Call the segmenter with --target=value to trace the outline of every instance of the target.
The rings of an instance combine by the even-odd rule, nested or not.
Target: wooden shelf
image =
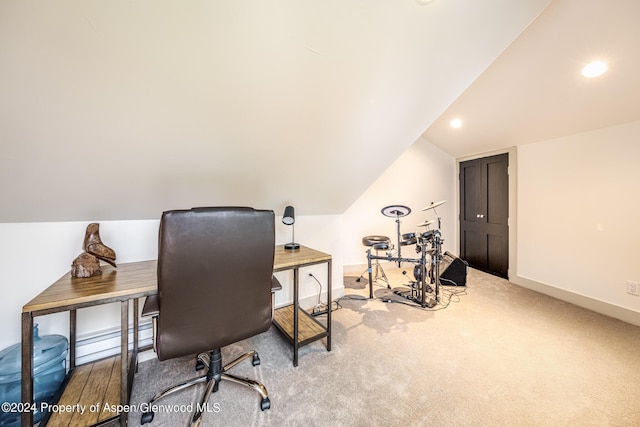
[[[299,345],[304,345],[327,336],[327,329],[312,317],[309,313],[298,307],[298,341]],[[276,327],[284,333],[290,341],[294,342],[294,305],[289,305],[276,310],[275,309],[273,321]]]
[[[76,408],[84,408],[84,414],[79,410],[52,413],[46,425],[57,426],[64,426],[85,427],[103,423],[112,419],[117,423],[118,413],[109,411],[113,408],[118,408],[120,401],[120,355],[76,367],[73,371],[68,383],[57,404],[59,406],[66,405]]]
[[[24,306],[22,310],[22,383],[21,388],[22,402],[33,403],[33,369],[32,362],[34,317],[67,311],[69,312],[69,347],[70,373],[61,397],[64,405],[86,405],[84,415],[78,411],[68,414],[51,413],[43,418],[46,422],[49,415],[50,425],[60,426],[73,425],[83,426],[91,424],[106,425],[114,420],[126,426],[127,414],[123,413],[120,417],[107,411],[103,413],[97,410],[86,412],[90,407],[97,404],[102,411],[105,402],[124,405],[128,404],[133,376],[131,369],[120,365],[120,358],[116,358],[76,367],[76,344],[77,310],[86,307],[119,302],[121,317],[120,357],[131,360],[134,365],[137,358],[138,326],[138,298],[157,294],[157,260],[130,263],[119,264],[118,268],[110,266],[102,266],[102,274],[87,278],[75,278],[67,273]],[[133,300],[134,350],[133,358],[128,348],[129,304]],[[21,426],[26,427],[33,427],[33,412],[24,411],[21,416]]]
[[[327,312],[326,326],[316,320],[307,312],[299,308],[299,268],[308,266],[327,263],[327,301],[332,302],[331,294],[332,286],[331,282],[332,268],[332,255],[301,245],[297,250],[286,250],[282,244],[275,247],[274,264],[274,272],[289,270],[293,270],[293,304],[274,311],[273,324],[293,343],[293,365],[298,367],[298,348],[326,336],[326,343],[327,351],[331,351],[331,310]],[[297,308],[297,337],[294,333],[295,324],[294,313]]]

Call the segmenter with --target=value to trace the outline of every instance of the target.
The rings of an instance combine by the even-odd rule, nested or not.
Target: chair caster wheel
[[[270,401],[268,397],[262,399],[261,404],[260,406],[262,411],[266,410],[270,408]]]
[[[152,421],[154,417],[154,413],[152,412],[144,412],[141,418],[141,424],[146,424],[152,422]]]
[[[195,370],[198,371],[203,370],[205,368],[205,364],[199,358],[196,362],[195,366]]]
[[[258,355],[258,353],[254,353],[252,361],[252,365],[255,366],[260,365],[260,359]]]

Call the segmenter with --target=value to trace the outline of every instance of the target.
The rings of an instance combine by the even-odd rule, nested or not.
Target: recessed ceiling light
[[[462,124],[461,120],[457,118],[450,121],[450,126],[457,129],[457,128],[461,128]]]
[[[584,77],[591,78],[597,77],[601,75],[606,72],[608,68],[607,64],[603,61],[597,60],[599,61],[594,61],[588,64],[583,68],[581,73]]]

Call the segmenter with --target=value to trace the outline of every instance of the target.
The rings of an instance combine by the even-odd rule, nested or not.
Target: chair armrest
[[[272,293],[274,292],[282,289],[282,286],[278,280],[275,276],[272,276],[272,287],[271,289]]]
[[[159,315],[159,304],[158,295],[151,295],[146,297],[145,303],[144,303],[141,315],[143,317],[147,317],[151,316],[156,317]]]

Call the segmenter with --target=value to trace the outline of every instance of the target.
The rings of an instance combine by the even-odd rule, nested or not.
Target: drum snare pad
[[[420,242],[423,243],[429,242],[433,240],[434,232],[433,230],[431,230],[421,233],[420,238]]]
[[[415,233],[411,232],[413,233],[408,233],[402,234],[402,241],[400,241],[400,245],[405,246],[414,244],[418,243],[416,238]]]

